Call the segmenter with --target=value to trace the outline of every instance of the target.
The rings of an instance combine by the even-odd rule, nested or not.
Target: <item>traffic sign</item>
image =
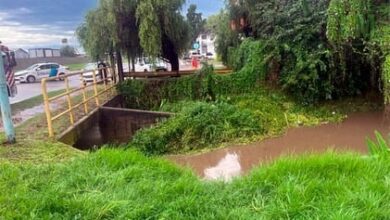
[[[200,47],[200,46],[199,42],[195,42],[193,45],[193,49],[199,49]]]

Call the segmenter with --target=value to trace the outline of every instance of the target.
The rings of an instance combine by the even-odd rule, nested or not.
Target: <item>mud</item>
[[[211,180],[220,179],[228,181],[233,177],[245,174],[254,167],[274,160],[284,155],[294,155],[308,153],[320,153],[332,149],[339,152],[350,151],[367,154],[366,137],[374,138],[374,132],[379,131],[386,137],[390,131],[389,123],[384,120],[382,111],[373,113],[358,113],[351,115],[343,122],[339,124],[327,124],[316,127],[305,127],[289,129],[286,134],[280,137],[267,139],[263,141],[243,146],[232,146],[227,148],[215,150],[211,152],[197,155],[173,156],[167,158],[180,165],[189,167],[195,170],[197,174],[206,179]]]

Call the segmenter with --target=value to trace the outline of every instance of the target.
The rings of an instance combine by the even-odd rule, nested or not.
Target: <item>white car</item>
[[[148,59],[150,58],[139,58],[135,64],[135,72],[152,72],[157,71],[155,72],[162,71],[168,71],[169,69],[168,63],[160,59],[158,59],[154,62],[152,62]]]
[[[96,77],[96,81],[99,82],[103,80],[103,77],[98,70],[98,64],[96,63],[87,63],[83,69],[83,71],[88,71],[84,73],[83,74],[83,78],[84,82],[89,83],[90,83],[94,82],[93,75],[93,70],[95,70]],[[111,76],[107,71],[107,76],[105,77],[109,78],[106,80],[110,80]]]
[[[24,70],[16,72],[15,75],[15,81],[23,83],[23,82],[32,83],[42,79],[42,78],[46,78],[50,76],[51,68],[55,68],[59,71],[57,71],[57,76],[64,75],[68,73],[68,67],[63,66],[57,63],[38,63],[40,64],[35,64]]]

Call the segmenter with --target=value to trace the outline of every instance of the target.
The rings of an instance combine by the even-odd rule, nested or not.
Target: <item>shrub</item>
[[[157,154],[172,153],[180,151],[185,151],[198,150],[213,145],[233,140],[233,139],[243,137],[248,137],[264,133],[261,117],[257,116],[248,110],[239,109],[232,105],[224,103],[219,103],[211,104],[198,102],[188,103],[186,107],[175,116],[149,129],[142,130],[135,135],[130,145],[139,149],[148,154]]]
[[[175,102],[185,100],[192,100],[215,101],[217,96],[239,94],[252,91],[258,84],[261,79],[262,72],[255,67],[244,68],[240,71],[227,75],[217,75],[213,73],[214,70],[212,66],[205,64],[203,68],[197,73],[193,75],[178,78],[151,80],[128,80],[118,85],[118,91],[125,99],[126,104],[129,108],[152,109],[158,109],[164,102]],[[255,62],[255,60],[250,62]]]

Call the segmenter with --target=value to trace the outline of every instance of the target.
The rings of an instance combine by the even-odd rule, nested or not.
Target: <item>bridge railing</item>
[[[87,116],[101,106],[103,99],[105,98],[109,99],[115,95],[116,77],[114,69],[107,67],[98,69],[74,72],[69,74],[46,78],[42,79],[41,84],[48,130],[49,137],[55,137],[55,132],[53,126],[53,122],[54,122],[67,115],[68,115],[70,125],[73,126],[80,119]],[[64,81],[64,92],[53,97],[49,97],[48,90],[48,81]],[[51,104],[54,104],[60,101],[65,101],[67,104],[67,108],[53,109]],[[78,75],[79,81],[78,85],[70,85],[70,79],[76,78]]]

